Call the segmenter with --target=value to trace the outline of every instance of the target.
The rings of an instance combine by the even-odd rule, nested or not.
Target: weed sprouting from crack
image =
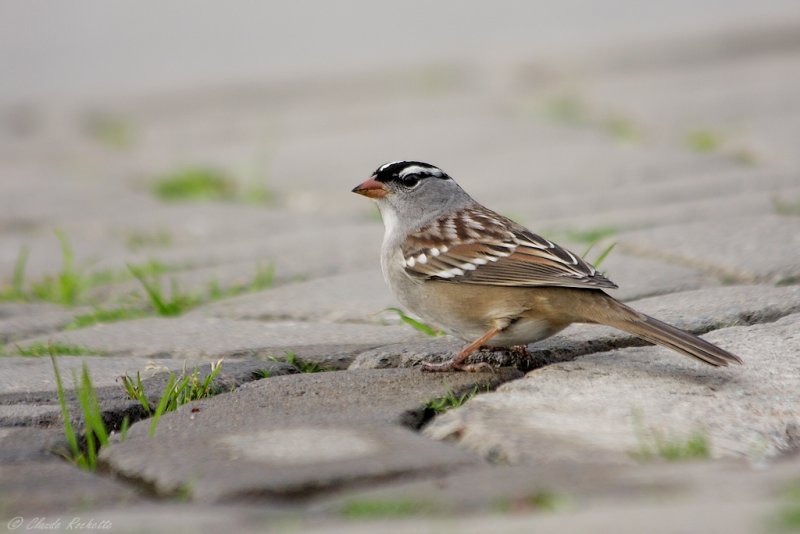
[[[333,370],[316,362],[302,360],[292,351],[285,352],[283,359],[276,356],[270,356],[267,358],[271,361],[283,363],[287,363],[294,366],[302,373],[310,373],[327,372]]]
[[[160,199],[173,202],[206,200],[217,201],[239,201],[262,204],[267,204],[274,201],[275,195],[263,182],[254,182],[244,187],[239,181],[234,179],[227,173],[217,168],[194,166],[181,169],[177,169],[156,179],[153,186],[153,193]]]
[[[487,386],[476,385],[471,388],[459,394],[456,393],[452,390],[448,390],[444,395],[431,400],[426,404],[425,411],[433,415],[439,414],[454,408],[460,407],[476,395],[482,390],[487,392],[490,388]]]
[[[154,408],[150,405],[139,371],[135,381],[126,374],[121,378],[123,386],[130,398],[139,402],[148,417],[152,418],[149,430],[149,435],[154,436],[161,416],[165,413],[175,410],[179,407],[192,401],[210,397],[219,393],[220,389],[214,385],[214,381],[221,371],[223,360],[221,359],[216,362],[212,363],[210,371],[204,378],[200,379],[199,370],[196,366],[190,374],[184,368],[180,375],[169,372],[167,383],[159,400]]]
[[[171,290],[168,296],[163,290],[159,279],[149,279],[144,271],[133,265],[128,265],[130,272],[140,283],[143,287],[152,307],[158,315],[167,316],[175,316],[180,315],[200,302],[200,297],[197,295],[183,292],[174,278],[171,281]]]
[[[687,435],[680,436],[668,435],[663,431],[645,427],[642,413],[636,410],[633,415],[635,431],[638,442],[638,448],[631,452],[631,456],[642,461],[651,461],[659,458],[668,461],[681,461],[695,459],[708,459],[711,455],[711,446],[707,432],[700,430],[696,430]]]
[[[339,511],[341,515],[349,519],[368,519],[391,518],[407,517],[432,514],[435,510],[432,503],[425,501],[403,498],[354,498],[345,502]]]
[[[46,343],[42,342],[34,342],[27,345],[15,345],[16,353],[21,356],[30,356],[34,357],[50,355],[89,356],[91,355],[98,356],[108,355],[106,351],[85,346],[55,341]]]
[[[74,427],[67,403],[63,383],[56,361],[55,354],[51,351],[50,356],[56,381],[57,392],[63,423],[64,434],[70,450],[61,452],[64,457],[81,468],[93,471],[97,466],[97,455],[100,448],[108,445],[110,433],[105,424],[99,404],[97,395],[90,376],[87,364],[83,361],[81,377],[74,375],[74,383],[83,418],[84,426],[83,437],[80,441]],[[130,419],[125,415],[119,431],[120,440],[124,441],[126,437]]]
[[[775,195],[772,199],[773,208],[776,214],[787,216],[800,216],[800,197],[798,197],[793,200],[786,200]]]
[[[705,128],[690,131],[686,135],[685,142],[689,148],[696,152],[706,153],[715,151],[722,145],[723,139],[720,133],[710,129]]]

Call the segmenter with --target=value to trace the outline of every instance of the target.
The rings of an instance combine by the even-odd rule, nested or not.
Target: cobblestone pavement
[[[746,8],[710,7],[704,24],[693,29],[670,18],[649,36],[629,23],[612,32],[502,57],[472,43],[462,50],[357,72],[304,66],[313,76],[276,75],[259,83],[98,97],[90,101],[6,103],[0,109],[0,514],[9,529],[65,528],[77,518],[117,530],[370,532],[487,531],[754,532],[798,528],[800,466],[800,19],[792,3]],[[402,158],[428,160],[443,167],[482,202],[593,260],[615,243],[601,267],[620,287],[615,296],[742,356],[744,367],[710,369],[609,328],[578,325],[531,347],[529,361],[500,350],[477,356],[501,366],[494,374],[422,374],[418,362],[447,358],[460,344],[447,336],[429,337],[401,320],[378,269],[382,225],[373,206],[349,192],[381,162]],[[82,470],[61,458],[67,449],[50,352],[56,353],[74,426],[82,437],[84,424],[75,382],[86,362],[106,425],[116,431],[99,455],[97,471]],[[183,405],[151,423],[170,374],[208,376],[223,359],[212,396]],[[119,377],[139,373],[147,409],[127,395]],[[123,441],[119,431],[125,417],[132,423]],[[512,26],[509,41],[526,41]]]

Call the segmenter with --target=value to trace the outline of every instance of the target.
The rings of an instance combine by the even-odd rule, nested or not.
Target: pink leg
[[[464,364],[463,362],[477,349],[487,341],[502,330],[498,327],[493,327],[482,336],[464,347],[455,357],[448,361],[439,364],[423,363],[421,369],[427,372],[464,371],[474,372],[486,370],[493,371],[492,367],[488,364],[484,362],[476,364]]]

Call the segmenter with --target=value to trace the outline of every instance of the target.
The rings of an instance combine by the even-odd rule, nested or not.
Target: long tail
[[[639,312],[631,308],[602,292],[597,292],[596,296],[603,295],[603,299],[592,298],[589,307],[594,309],[592,314],[585,316],[593,322],[603,323],[627,332],[653,343],[664,346],[713,366],[727,366],[732,363],[744,364],[741,358],[693,334],[663,322]]]

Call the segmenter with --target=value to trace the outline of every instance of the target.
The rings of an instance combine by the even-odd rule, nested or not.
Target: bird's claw
[[[420,369],[424,372],[446,372],[453,371],[476,372],[483,372],[487,371],[493,373],[496,371],[488,362],[480,362],[472,364],[457,363],[450,359],[449,361],[438,363],[423,362]]]

